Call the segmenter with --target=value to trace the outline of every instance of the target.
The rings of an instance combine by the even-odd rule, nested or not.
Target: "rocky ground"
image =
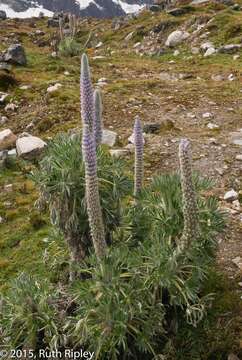
[[[214,179],[213,195],[219,197],[221,207],[227,214],[228,220],[225,233],[218,240],[219,245],[217,258],[218,268],[225,276],[226,285],[221,296],[232,302],[222,310],[217,320],[220,326],[232,327],[234,342],[230,350],[239,356],[242,350],[242,165],[242,51],[242,10],[237,7],[210,2],[196,7],[184,7],[182,12],[174,14],[144,12],[139,17],[113,21],[82,20],[77,40],[84,44],[91,30],[93,35],[87,51],[90,59],[94,82],[103,89],[105,128],[118,133],[113,150],[122,149],[123,154],[132,160],[132,148],[128,144],[128,139],[131,134],[135,115],[139,114],[145,125],[145,165],[147,181],[154,171],[164,172],[177,169],[177,154],[179,138],[190,137],[193,147],[194,168]],[[55,36],[57,30],[46,27],[47,19],[22,21],[8,20],[0,22],[0,50],[7,50],[12,43],[21,42],[27,55],[27,65],[15,66],[8,72],[0,70],[0,91],[9,95],[0,101],[0,147],[2,130],[11,129],[10,148],[14,148],[17,139],[17,152],[19,157],[35,159],[36,152],[22,156],[18,144],[29,134],[46,142],[60,131],[68,131],[80,126],[79,103],[79,57],[62,58],[52,52],[51,41]],[[32,163],[19,161],[11,167],[0,171],[1,200],[0,209],[0,285],[5,289],[8,280],[20,270],[40,267],[39,252],[44,253],[48,242],[49,226],[47,218],[43,218],[41,227],[33,204],[38,195],[27,175],[33,167]],[[32,255],[27,259],[23,252],[27,247]],[[7,87],[5,76],[14,85]],[[38,150],[44,144],[38,142]],[[15,157],[13,149],[9,157]]]

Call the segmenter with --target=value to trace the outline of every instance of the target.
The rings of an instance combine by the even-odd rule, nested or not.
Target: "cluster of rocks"
[[[26,133],[20,134],[22,135],[17,136],[9,129],[5,129],[0,132],[0,164],[3,166],[6,161],[9,157],[17,156],[26,160],[32,160],[39,156],[43,150],[46,144],[43,140],[39,138]]]

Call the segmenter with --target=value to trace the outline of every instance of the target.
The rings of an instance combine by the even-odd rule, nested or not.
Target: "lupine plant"
[[[96,89],[94,93],[94,103],[95,111],[94,130],[95,136],[96,146],[100,145],[102,141],[102,129],[103,131],[102,115],[103,109],[101,91],[98,89]]]
[[[135,177],[134,192],[134,196],[137,196],[139,192],[140,192],[142,188],[143,178],[143,152],[144,142],[142,129],[142,125],[140,120],[137,116],[135,120],[134,130],[133,134],[134,134],[135,154],[135,172],[134,179]]]
[[[180,169],[181,175],[181,182],[183,197],[183,205],[184,223],[184,227],[183,234],[181,240],[181,247],[189,247],[192,241],[195,241],[199,236],[199,230],[198,213],[197,204],[194,186],[192,178],[191,150],[189,141],[187,139],[183,139],[180,143],[179,150]]]
[[[84,123],[83,129],[82,144],[82,149],[84,158],[85,168],[85,177],[86,197],[88,216],[90,226],[90,230],[96,254],[98,258],[103,257],[106,251],[105,233],[100,202],[99,196],[99,192],[97,172],[97,167],[96,146],[94,138],[95,135],[90,130],[88,125]]]
[[[52,349],[54,343],[56,349],[84,347],[95,354],[95,360],[152,359],[164,358],[171,342],[179,328],[179,323],[186,322],[191,326],[197,326],[206,314],[207,306],[211,304],[211,296],[206,293],[202,295],[203,285],[212,262],[217,233],[223,229],[223,217],[219,211],[216,199],[203,197],[203,191],[211,187],[211,182],[203,179],[198,174],[192,174],[192,164],[189,140],[182,140],[179,147],[180,171],[174,174],[155,175],[150,184],[143,185],[143,144],[142,125],[140,119],[136,117],[134,126],[135,158],[135,171],[133,191],[130,186],[132,182],[127,174],[128,170],[127,162],[112,157],[106,149],[100,144],[97,132],[102,132],[99,99],[97,102],[93,91],[87,58],[85,54],[82,58],[81,75],[82,136],[71,137],[67,135],[60,136],[50,144],[45,157],[42,161],[36,178],[41,190],[41,194],[52,210],[52,220],[65,236],[73,257],[73,250],[68,241],[68,236],[74,239],[75,253],[81,252],[80,260],[76,257],[75,264],[79,274],[70,286],[61,287],[62,291],[57,288],[52,297],[49,314],[53,316],[52,322],[47,319],[45,324],[43,314],[38,314],[39,323],[34,320],[34,338],[51,323],[48,333],[42,332],[42,340],[35,344],[35,351],[44,346]],[[26,305],[18,300],[25,296],[24,286],[16,298],[7,296],[8,302],[3,301],[3,309],[0,321],[4,339],[9,339],[12,345],[14,336],[12,330],[15,313],[24,310]],[[21,336],[21,341],[14,341],[15,347],[22,346],[25,340],[26,323],[19,321],[18,326]],[[29,297],[35,297],[35,289]]]

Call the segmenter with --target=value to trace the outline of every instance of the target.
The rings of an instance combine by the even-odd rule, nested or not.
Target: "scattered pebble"
[[[224,198],[225,201],[233,201],[238,199],[238,192],[237,192],[233,189],[225,193]]]

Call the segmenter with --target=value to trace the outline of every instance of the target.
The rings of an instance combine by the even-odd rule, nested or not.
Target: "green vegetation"
[[[183,227],[180,180],[178,175],[169,175],[155,178],[154,183],[146,180],[147,186],[140,196],[143,207],[134,209],[129,191],[122,199],[122,219],[111,235],[112,244],[103,271],[96,266],[94,254],[90,254],[79,273],[87,281],[68,284],[69,268],[69,250],[61,232],[51,226],[48,213],[39,213],[34,205],[40,194],[28,176],[36,170],[31,164],[17,163],[4,170],[0,170],[0,216],[4,219],[0,226],[0,290],[7,298],[5,317],[1,320],[10,337],[14,337],[15,325],[20,338],[14,338],[12,346],[39,337],[41,346],[48,344],[53,348],[67,338],[75,345],[80,339],[80,332],[76,322],[86,314],[85,322],[80,321],[79,325],[88,347],[88,333],[94,340],[105,331],[107,342],[99,345],[102,353],[107,348],[118,349],[122,354],[122,347],[116,344],[120,341],[140,358],[152,359],[152,355],[140,355],[145,345],[142,337],[137,335],[137,328],[128,329],[140,314],[138,300],[152,316],[146,323],[153,326],[154,317],[162,316],[164,310],[169,312],[159,329],[153,327],[161,339],[147,338],[155,349],[160,348],[169,360],[226,360],[231,351],[241,356],[241,300],[238,286],[239,278],[228,280],[227,275],[221,274],[221,268],[209,262],[206,268],[207,279],[199,289],[199,299],[207,300],[206,314],[196,327],[185,322],[184,311],[168,302],[161,302],[161,308],[151,309],[143,287],[138,295],[135,287],[142,279],[148,280],[150,270],[161,279],[166,269],[160,267],[161,275],[148,261],[140,263],[153,252],[156,263],[164,261],[166,252],[172,251],[176,240],[171,244],[168,240],[168,230],[172,239],[180,236]],[[241,59],[232,62],[231,55],[221,54],[206,58],[193,56],[185,43],[179,47],[180,55],[173,57],[173,50],[168,50],[166,54],[158,57],[140,56],[135,54],[133,45],[160,23],[165,23],[166,27],[160,35],[160,44],[164,41],[168,34],[184,22],[189,28],[193,14],[196,21],[203,17],[214,18],[209,27],[209,38],[216,46],[241,42],[241,11],[227,11],[224,6],[205,5],[193,13],[176,18],[163,14],[150,14],[146,12],[114,31],[110,20],[92,20],[82,24],[75,38],[81,49],[92,31],[93,35],[88,48],[95,81],[102,77],[108,78],[108,85],[104,89],[104,113],[105,127],[111,126],[120,134],[122,144],[131,130],[133,117],[141,112],[145,120],[158,121],[169,116],[169,111],[181,105],[189,111],[197,107],[202,109],[202,100],[215,102],[222,109],[234,106],[236,114],[242,111],[238,107],[241,97],[239,81],[229,82],[215,82],[211,80],[211,74],[222,74],[226,76],[232,72],[240,79]],[[24,45],[28,56],[28,66],[24,68],[14,68],[9,75],[0,72],[0,90],[9,92],[11,101],[18,101],[19,111],[7,114],[10,120],[7,126],[20,134],[32,120],[37,121],[33,133],[44,138],[54,137],[49,148],[73,145],[70,152],[81,159],[80,138],[70,140],[69,135],[63,135],[62,145],[56,134],[79,126],[79,56],[52,58],[50,46],[38,47],[27,34],[32,31],[29,21],[22,22],[8,21],[8,27],[0,29],[1,36],[5,37],[10,32],[15,32]],[[208,187],[204,183],[201,194],[200,221],[205,227],[211,215],[213,227],[210,231],[221,230],[220,217],[216,211],[216,200],[207,198]],[[176,168],[171,155],[161,154],[157,149],[157,157],[145,153],[145,172],[148,177],[157,170],[162,173],[166,170]],[[212,136],[208,129],[190,126],[177,118],[176,128],[162,133],[164,142],[174,137],[196,133],[201,141],[205,141]],[[192,74],[189,80],[169,84],[158,79],[161,71]],[[238,118],[227,120],[225,111],[225,120],[219,132],[219,139],[223,142],[223,132],[241,127]],[[149,248],[150,235],[146,240],[145,231],[153,233],[162,222],[165,238],[156,239],[153,248]],[[111,314],[115,320],[122,318],[123,332],[110,321],[104,324],[103,311],[113,307]],[[37,27],[46,32],[43,38],[48,43],[55,34],[55,30],[47,29],[45,20],[36,19]],[[55,94],[46,97],[46,88],[56,82],[60,82],[64,86]],[[99,151],[99,172],[101,162],[113,162],[106,149],[102,147]],[[131,160],[124,164],[124,173],[129,179],[132,169]],[[165,187],[171,187],[175,191],[174,204],[166,193]],[[112,174],[110,170],[111,183],[100,189],[104,200],[104,192],[113,188]],[[48,161],[46,156],[38,169],[43,175]],[[13,192],[4,192],[4,185],[13,183]],[[134,32],[132,39],[123,46],[124,39],[130,32]],[[88,288],[91,293],[84,298],[84,308],[80,297]],[[30,90],[20,90],[17,85],[30,84]],[[133,319],[125,318],[127,307],[134,315]],[[45,321],[48,325],[45,334],[39,331]],[[98,50],[94,49],[99,40],[105,44]],[[157,197],[156,181],[163,190]],[[137,215],[136,221],[129,222],[135,210]],[[164,210],[158,207],[164,195]],[[139,317],[138,331],[145,320]],[[105,205],[108,213],[111,201],[107,200]],[[163,254],[156,249],[165,244]],[[104,274],[108,278],[106,282],[99,281]],[[23,301],[27,296],[32,299],[28,304]],[[58,153],[55,160],[61,160],[62,153]],[[80,168],[74,167],[74,172],[78,176]],[[100,320],[99,326],[95,327],[95,318]],[[148,226],[154,215],[153,228]],[[101,59],[92,59],[96,55],[102,55]],[[127,302],[135,299],[133,307]],[[127,329],[132,334],[125,338]],[[54,172],[50,172],[48,177],[50,181]],[[214,299],[206,298],[212,292]],[[28,315],[23,323],[23,313]],[[28,328],[26,339],[22,336]],[[138,103],[132,106],[132,98]],[[109,192],[107,199],[115,194]],[[55,324],[48,324],[51,318]],[[2,51],[7,45],[1,44]],[[93,281],[91,273],[96,275]],[[118,296],[114,297],[114,288]],[[130,294],[133,286],[135,292]],[[178,313],[170,315],[173,310]],[[167,168],[163,165],[168,162]]]

